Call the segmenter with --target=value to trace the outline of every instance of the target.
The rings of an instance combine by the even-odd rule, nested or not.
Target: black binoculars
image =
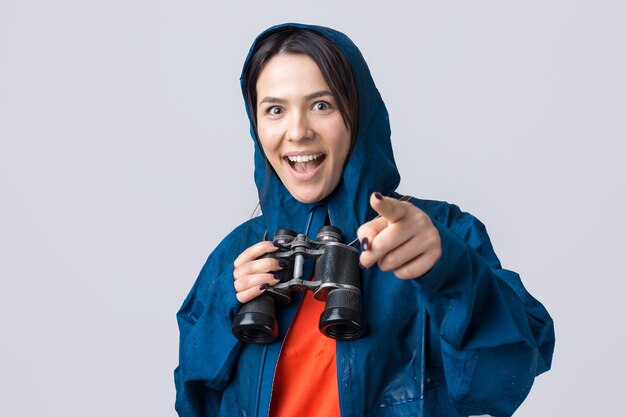
[[[366,333],[362,319],[362,307],[360,283],[359,253],[357,249],[343,243],[340,230],[333,226],[322,226],[317,233],[316,240],[312,240],[303,234],[297,234],[291,230],[281,229],[276,232],[273,241],[279,249],[263,256],[279,259],[286,264],[281,281],[241,307],[234,320],[232,331],[237,338],[248,343],[266,344],[274,341],[279,333],[276,317],[276,304],[285,305],[291,301],[291,292],[295,291],[312,290],[315,300],[327,302],[319,321],[319,328],[322,333],[329,337],[341,340],[350,340],[362,337]],[[303,279],[304,262],[307,258],[315,260],[314,279],[310,281]]]

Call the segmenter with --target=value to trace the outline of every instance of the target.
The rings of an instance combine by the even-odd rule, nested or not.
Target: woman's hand
[[[234,262],[234,271],[233,273],[236,296],[239,302],[245,303],[263,293],[269,286],[277,284],[280,280],[280,271],[284,268],[284,264],[275,258],[259,258],[263,255],[274,252],[279,248],[270,241],[263,241],[251,246],[242,252]]]
[[[377,262],[380,269],[384,271],[393,271],[396,276],[401,279],[409,279],[421,277],[432,268],[441,256],[441,239],[438,231],[427,214],[410,203],[383,196],[379,193],[373,193],[370,197],[370,203],[372,207],[381,216],[364,224],[358,229],[357,234],[361,244],[362,252],[360,256],[360,263],[365,269]]]

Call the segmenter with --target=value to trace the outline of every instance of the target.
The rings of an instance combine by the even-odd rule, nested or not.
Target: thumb
[[[374,192],[370,197],[370,206],[382,217],[392,223],[399,221],[406,215],[406,208],[400,201],[394,198],[384,196],[378,192]]]

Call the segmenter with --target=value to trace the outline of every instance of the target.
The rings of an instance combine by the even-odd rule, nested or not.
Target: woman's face
[[[257,98],[257,131],[261,145],[268,160],[284,185],[295,199],[305,204],[320,201],[329,195],[339,183],[350,146],[351,135],[337,107],[336,101],[316,63],[308,55],[296,54],[278,54],[270,59],[265,65],[260,74],[256,84]]]

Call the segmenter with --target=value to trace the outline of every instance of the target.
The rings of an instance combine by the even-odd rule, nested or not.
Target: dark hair
[[[358,123],[358,94],[351,66],[345,54],[329,39],[313,30],[301,28],[290,27],[273,32],[257,43],[244,72],[245,80],[244,90],[253,125],[256,133],[257,125],[257,97],[256,86],[258,78],[265,64],[274,56],[280,54],[303,54],[309,56],[317,65],[336,100],[338,108],[346,125],[350,129],[352,146],[357,135]]]

